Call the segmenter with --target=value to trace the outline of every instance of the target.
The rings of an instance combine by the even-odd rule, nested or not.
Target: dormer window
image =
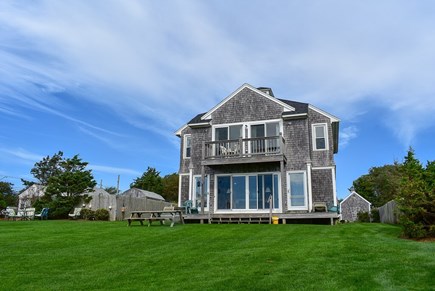
[[[328,150],[328,146],[327,124],[323,123],[321,124],[314,124],[312,125],[313,143],[313,150],[317,151],[322,150]]]
[[[191,156],[191,136],[190,134],[186,134],[184,137],[184,146],[183,155],[185,159],[189,159]]]

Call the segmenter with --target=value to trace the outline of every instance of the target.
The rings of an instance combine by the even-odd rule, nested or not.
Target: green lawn
[[[410,241],[398,238],[401,229],[395,226],[376,224],[350,224],[333,226],[317,225],[176,225],[172,228],[158,225],[147,227],[135,226],[129,227],[123,222],[54,221],[0,221],[0,290],[213,290],[415,290],[435,290],[435,243]]]

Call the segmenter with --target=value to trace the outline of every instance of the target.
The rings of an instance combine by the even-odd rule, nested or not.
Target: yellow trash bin
[[[273,216],[272,219],[272,223],[275,224],[279,224],[279,218],[275,216]]]

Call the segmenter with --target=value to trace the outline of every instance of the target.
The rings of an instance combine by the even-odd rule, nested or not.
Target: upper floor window
[[[184,147],[183,154],[184,158],[190,158],[191,156],[191,136],[190,134],[186,134],[184,137]]]
[[[313,150],[327,150],[328,148],[328,141],[327,128],[327,124],[325,123],[321,123],[323,124],[314,124],[312,125],[313,139]]]

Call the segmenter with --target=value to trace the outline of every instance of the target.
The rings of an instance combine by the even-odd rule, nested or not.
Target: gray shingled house
[[[248,84],[244,84],[214,107],[204,113],[199,114],[178,130],[175,134],[181,139],[180,162],[179,202],[180,206],[188,199],[199,209],[200,216],[206,214],[210,221],[224,218],[237,220],[266,217],[270,216],[270,211],[284,223],[292,219],[303,220],[323,219],[331,222],[338,217],[337,213],[326,211],[333,206],[337,206],[334,154],[338,152],[339,118],[309,104],[276,98],[270,88],[256,88]]]
[[[370,213],[371,209],[371,203],[352,189],[351,192],[344,200],[340,202],[340,207],[341,219],[347,221],[356,221],[358,218],[358,213],[366,212]]]

